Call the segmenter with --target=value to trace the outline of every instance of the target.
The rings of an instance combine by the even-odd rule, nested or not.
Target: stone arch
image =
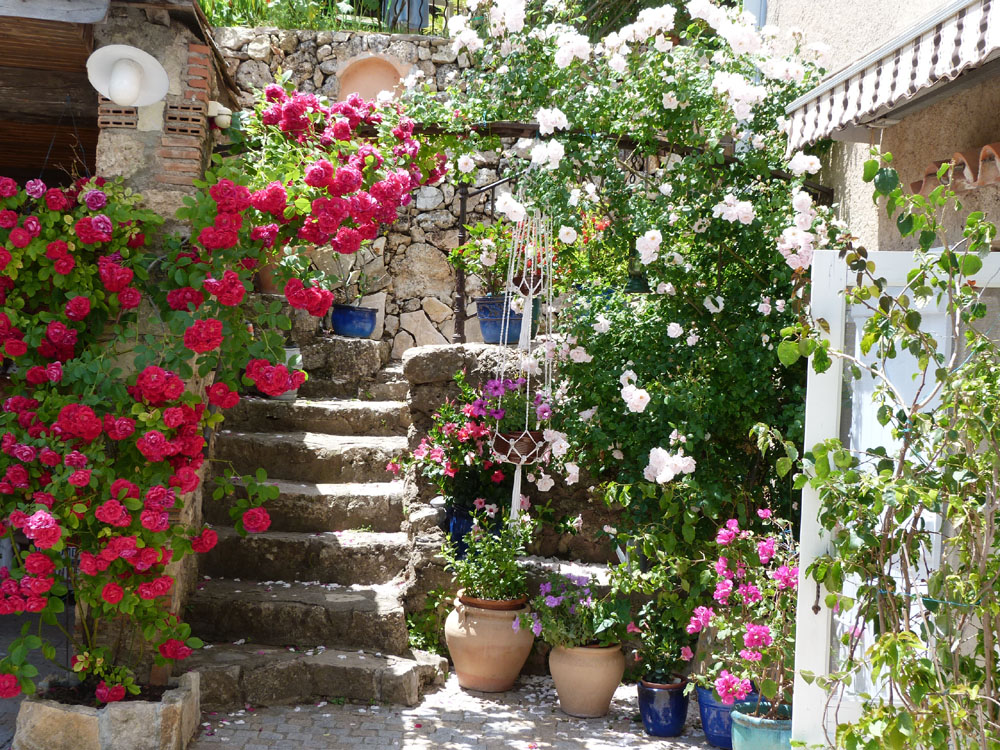
[[[368,53],[357,56],[344,62],[337,72],[340,94],[339,99],[343,100],[352,93],[356,92],[366,99],[373,99],[381,91],[386,90],[398,92],[402,80],[409,72],[412,66],[401,62],[391,57]]]

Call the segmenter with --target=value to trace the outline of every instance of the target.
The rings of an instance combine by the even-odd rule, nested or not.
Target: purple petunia
[[[499,421],[503,419],[505,415],[505,410],[497,408],[495,409],[490,409],[489,414],[494,420]]]
[[[536,637],[541,635],[542,629],[542,624],[532,612],[533,622],[531,628],[532,631]]]
[[[539,405],[536,409],[536,414],[538,419],[542,420],[546,420],[550,418],[552,414],[552,410],[549,405],[544,403]]]
[[[504,384],[501,380],[494,379],[487,381],[484,391],[491,397],[501,397],[505,394]]]
[[[557,597],[550,595],[545,597],[544,603],[547,607],[552,608],[559,606],[563,600],[563,596]]]

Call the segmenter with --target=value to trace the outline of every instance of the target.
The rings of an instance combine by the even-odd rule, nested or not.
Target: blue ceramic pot
[[[791,739],[791,707],[782,705],[778,710],[779,719],[763,718],[753,715],[759,711],[766,714],[771,706],[766,702],[761,702],[759,708],[756,701],[744,701],[734,704],[732,714],[732,750],[789,750]]]
[[[465,535],[471,530],[473,521],[470,511],[464,508],[457,508],[449,505],[446,509],[445,530],[448,534],[450,542],[454,545],[457,559],[464,559],[467,552],[467,546],[464,540]]]
[[[704,733],[709,744],[727,750],[733,750],[732,733],[732,707],[722,703],[715,698],[713,689],[698,686],[697,691],[700,716]],[[752,693],[745,698],[747,702],[756,702],[758,698],[757,693]]]
[[[684,694],[685,682],[666,685],[639,681],[638,686],[638,703],[644,727],[647,734],[657,737],[676,737],[682,733],[688,710],[689,697]]]
[[[353,305],[335,304],[331,312],[331,324],[335,334],[347,337],[358,338],[369,338],[375,329],[377,312],[375,308],[358,307]]]
[[[476,298],[477,312],[481,332],[484,342],[490,344],[516,344],[519,340],[523,315],[509,310],[509,296],[492,296]],[[537,332],[537,321],[540,310],[540,302],[538,298],[533,298],[532,311],[532,336]],[[501,338],[506,324],[506,339],[501,343]],[[505,325],[504,314],[508,314],[508,319]]]

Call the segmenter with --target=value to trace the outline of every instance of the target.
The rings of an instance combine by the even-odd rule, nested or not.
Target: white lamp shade
[[[169,79],[163,66],[151,55],[140,49],[126,45],[109,45],[100,48],[90,55],[87,62],[88,79],[97,91],[120,106],[145,106],[161,100],[166,96],[169,85]]]

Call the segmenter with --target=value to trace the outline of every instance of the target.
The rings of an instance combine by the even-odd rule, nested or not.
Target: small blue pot
[[[450,542],[455,546],[457,559],[464,559],[467,552],[467,546],[464,540],[465,535],[472,529],[473,520],[470,511],[464,508],[456,508],[450,505],[446,510],[445,529],[448,534]]]
[[[516,344],[519,340],[523,315],[509,310],[510,296],[488,296],[476,298],[477,312],[481,332],[484,342],[490,344]],[[537,321],[540,309],[540,302],[538,298],[533,298],[532,311],[532,336],[537,330]],[[506,324],[506,340],[501,343],[501,338],[505,324],[504,319],[505,313],[508,317]]]
[[[757,701],[745,701],[734,704],[732,714],[732,750],[788,750],[791,746],[791,706],[779,706],[779,718],[775,719],[760,718],[754,715],[758,710]],[[766,714],[771,705],[766,702],[761,702],[759,709]]]
[[[697,691],[700,716],[704,733],[709,744],[727,750],[733,750],[732,729],[732,706],[726,705],[715,699],[713,689],[698,686]],[[758,698],[757,693],[752,693],[746,697],[746,702],[756,702]]]
[[[683,693],[687,682],[665,685],[639,681],[638,686],[638,703],[644,727],[647,734],[657,737],[677,737],[682,733],[688,710],[689,697]]]
[[[335,334],[347,337],[358,338],[369,338],[375,329],[377,312],[376,308],[370,308],[339,304],[334,304],[331,313],[331,324]]]

